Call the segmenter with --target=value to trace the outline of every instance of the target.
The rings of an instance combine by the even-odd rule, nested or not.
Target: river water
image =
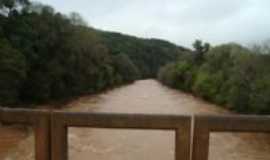
[[[124,86],[105,93],[94,96],[85,96],[65,105],[64,110],[68,111],[89,112],[108,112],[121,113],[174,114],[188,115],[199,114],[232,114],[227,111],[219,107],[184,93],[170,89],[153,80],[142,80],[130,85]],[[162,160],[174,160],[174,132],[169,131],[143,130],[117,130],[81,128],[69,128],[68,143],[69,141],[69,160],[86,160],[90,159],[97,160]],[[247,133],[243,134],[223,133],[211,134],[210,141],[210,160],[270,160],[270,136],[263,134],[251,134]],[[29,160],[33,159],[33,153],[31,153],[31,145],[33,148],[33,138],[28,138],[19,144],[20,151],[13,150],[6,160]]]

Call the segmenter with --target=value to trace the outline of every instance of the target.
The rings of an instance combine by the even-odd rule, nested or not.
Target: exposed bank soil
[[[137,113],[158,114],[182,114],[186,115],[201,114],[232,114],[216,106],[205,102],[192,96],[163,86],[154,80],[142,80],[130,85],[126,86],[95,96],[84,96],[66,105],[66,111],[91,112]],[[174,133],[169,131],[116,130],[81,128],[70,128],[68,137],[69,143],[69,154],[70,160],[86,160],[90,159],[103,160],[127,160],[125,159],[134,160],[174,160]],[[262,134],[246,134],[221,133],[217,134],[211,134],[210,145],[210,160],[270,160],[270,149],[269,136]],[[31,150],[33,146],[33,136],[29,136],[25,140],[21,141],[18,146],[9,153],[6,160],[33,160],[33,154]],[[2,139],[0,139],[1,144],[3,144]],[[4,143],[10,143],[8,141]]]

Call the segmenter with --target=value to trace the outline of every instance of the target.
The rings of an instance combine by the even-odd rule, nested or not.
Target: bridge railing
[[[35,142],[35,159],[38,160],[50,160],[50,156],[51,151],[50,146],[50,128],[50,121],[51,117],[50,112],[44,111],[39,110],[39,111],[30,110],[6,109],[0,109],[0,123],[9,124],[20,124],[29,125],[33,127],[34,128]],[[1,140],[0,138],[0,142],[1,144]]]
[[[211,132],[261,132],[270,133],[270,116],[208,116],[196,115],[192,117],[191,116],[173,115],[158,115],[136,114],[124,114],[102,113],[85,113],[63,112],[38,111],[24,110],[0,109],[0,122],[5,123],[18,123],[31,125],[34,127],[35,135],[35,160],[68,160],[68,141],[67,137],[68,133],[68,127],[81,127],[121,129],[166,130],[170,130],[175,132],[175,160],[191,160],[191,156],[193,160],[208,160],[209,144],[209,136]]]
[[[132,129],[147,129],[170,130],[175,131],[175,156],[177,160],[190,160],[190,144],[191,136],[190,138],[191,124],[191,118],[187,116],[163,115],[156,115],[134,114],[122,114],[100,113],[74,113],[58,112],[54,112],[52,116],[52,133],[54,134],[52,137],[52,160],[67,160],[67,127],[82,127],[105,128]]]
[[[194,123],[193,146],[193,150],[192,152],[193,160],[208,160],[209,154],[209,143],[210,133],[213,132],[251,132],[266,133],[270,133],[270,116],[241,116],[237,115],[233,116],[214,116],[198,115],[194,117]]]

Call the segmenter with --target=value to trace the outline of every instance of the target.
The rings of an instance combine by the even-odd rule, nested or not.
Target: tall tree
[[[87,22],[84,20],[80,14],[76,12],[71,12],[73,13],[70,13],[69,17],[72,24],[78,26],[88,26]]]
[[[0,3],[0,9],[2,12],[6,12],[8,15],[11,11],[15,10],[18,6],[25,6],[30,4],[29,0],[1,0]]]
[[[194,46],[196,56],[195,57],[196,62],[201,63],[203,61],[205,53],[207,53],[208,52],[210,48],[210,44],[208,43],[204,43],[200,40],[196,40],[193,44],[193,48]]]

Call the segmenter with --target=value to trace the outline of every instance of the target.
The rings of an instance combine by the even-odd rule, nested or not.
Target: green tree
[[[228,43],[230,44],[225,44],[214,47],[204,55],[204,60],[198,65],[191,63],[190,57],[187,53],[179,58],[178,62],[168,65],[161,69],[159,73],[159,80],[164,84],[174,88],[180,89],[184,91],[190,91],[194,94],[212,102],[222,105],[229,109],[240,113],[251,114],[270,114],[269,99],[270,87],[269,83],[270,68],[269,64],[270,58],[267,47],[263,49],[253,49],[251,50],[234,43]],[[202,50],[201,42],[197,42],[197,50]],[[187,81],[189,85],[187,88],[192,88],[192,90],[188,90],[184,87]],[[186,66],[190,67],[192,72],[189,71]],[[190,81],[190,75],[193,77]],[[194,64],[192,66],[186,64]],[[188,73],[194,73],[192,74],[186,74]]]
[[[200,64],[204,59],[205,52],[206,53],[208,52],[210,48],[210,44],[208,43],[204,43],[200,40],[196,40],[193,44],[193,46],[195,50],[196,51],[194,51],[196,55],[195,57],[195,61]]]
[[[114,56],[114,62],[116,71],[121,75],[123,81],[126,82],[131,82],[139,78],[139,72],[137,68],[130,59],[127,55],[123,54],[119,54],[119,55]]]
[[[11,47],[7,40],[4,39],[0,39],[0,104],[7,105],[12,105],[18,103],[20,99],[20,90],[26,77],[26,64],[25,57],[17,50]]]
[[[69,18],[72,24],[78,26],[88,26],[87,22],[83,19],[79,13],[73,12],[71,14],[70,12]]]
[[[1,0],[0,3],[0,10],[5,13],[5,11],[7,15],[8,14],[15,10],[20,6],[24,7],[30,4],[29,0]]]

